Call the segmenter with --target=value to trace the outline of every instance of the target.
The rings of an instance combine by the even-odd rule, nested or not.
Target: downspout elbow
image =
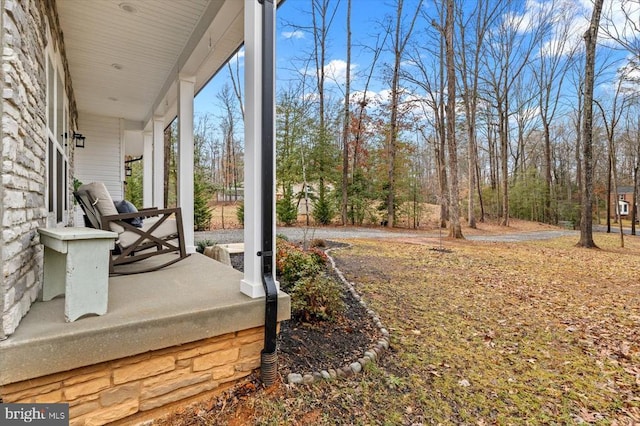
[[[264,385],[268,387],[275,383],[277,376],[277,326],[278,290],[273,275],[271,273],[263,275],[262,279],[265,292],[265,319],[264,348],[261,353],[261,378]]]

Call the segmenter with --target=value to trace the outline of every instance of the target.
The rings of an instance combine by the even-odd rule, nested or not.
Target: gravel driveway
[[[436,231],[408,231],[388,230],[384,228],[331,227],[333,228],[310,228],[307,232],[307,239],[319,238],[324,239],[380,238],[413,238],[436,237],[440,234]],[[500,242],[512,242],[549,239],[569,235],[579,236],[579,231],[567,230],[552,230],[510,234],[466,236],[468,240]],[[220,244],[243,242],[243,229],[229,229],[212,231],[195,232],[195,242],[208,239]],[[277,233],[282,234],[293,241],[302,241],[305,236],[305,228],[295,227],[278,227]]]
[[[309,228],[306,232],[307,239],[319,238],[322,239],[340,239],[363,238],[402,238],[423,237],[430,234],[418,231],[414,232],[403,232],[394,230],[390,231],[383,228],[378,229],[374,228],[340,227],[334,227],[330,228]],[[220,244],[243,242],[243,229],[229,229],[223,230],[195,232],[195,240],[198,241],[208,239]],[[292,241],[300,241],[304,239],[305,235],[305,229],[300,227],[278,227],[276,232],[285,236]]]

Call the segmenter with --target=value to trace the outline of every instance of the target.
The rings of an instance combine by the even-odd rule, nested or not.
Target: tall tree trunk
[[[500,119],[500,148],[501,168],[502,180],[501,184],[502,194],[502,213],[501,226],[509,226],[509,192],[508,169],[508,146],[509,142],[508,131],[508,107],[503,111],[499,111]]]
[[[443,38],[440,44],[440,71],[439,75],[440,79],[440,94],[436,114],[436,131],[438,135],[438,141],[439,147],[436,153],[439,170],[440,210],[440,228],[446,228],[450,217],[449,212],[449,187],[447,175],[446,158],[446,133],[445,110],[444,96],[445,90],[445,67],[446,45]]]
[[[603,4],[603,0],[595,0],[589,30],[584,34],[586,57],[584,91],[583,148],[583,168],[581,225],[580,228],[580,239],[576,246],[588,248],[595,248],[597,247],[593,239],[593,195],[594,191],[593,184],[593,92],[595,76],[595,55],[597,38],[599,25]]]
[[[396,17],[394,32],[393,48],[394,54],[394,61],[391,84],[391,108],[390,125],[387,150],[388,158],[387,176],[388,180],[387,184],[388,188],[387,201],[387,227],[393,227],[395,223],[395,196],[396,186],[395,182],[396,172],[397,137],[398,137],[399,121],[400,81],[400,77],[401,65],[405,48],[413,30],[418,15],[421,9],[423,0],[419,0],[412,18],[409,28],[404,31],[401,26],[402,22],[402,18],[403,0],[397,0]]]
[[[633,191],[632,195],[631,228],[631,235],[636,235],[636,221],[638,217],[637,205],[638,201],[638,171],[640,167],[640,164],[637,162],[634,167],[633,174]]]
[[[351,0],[347,0],[347,14],[346,18],[347,36],[347,47],[346,70],[344,109],[343,137],[342,192],[342,198],[341,211],[342,225],[346,227],[348,220],[347,214],[348,198],[349,161],[349,138],[350,116],[350,87],[351,43]]]
[[[607,178],[606,206],[607,214],[606,224],[607,228],[607,233],[611,233],[611,225],[612,205],[611,201],[612,187],[612,165],[611,158],[610,155],[608,159]],[[613,210],[613,213],[617,220],[617,210]]]
[[[459,204],[457,143],[455,131],[456,83],[454,52],[454,0],[447,0],[447,7],[445,25],[446,59],[447,75],[447,104],[446,108],[447,140],[449,163],[449,168],[451,180],[450,191],[450,215],[449,236],[458,239],[464,238],[461,230]]]
[[[496,148],[496,137],[495,124],[488,120],[487,123],[487,137],[489,156],[490,180],[490,186],[492,190],[496,190],[498,183],[497,163]]]
[[[172,139],[173,137],[172,132],[173,126],[170,125],[165,129],[164,134],[164,175],[163,180],[164,182],[163,195],[165,209],[169,207],[169,198],[170,178],[172,163]]]
[[[552,223],[551,218],[551,192],[552,176],[551,169],[552,165],[551,152],[550,127],[545,117],[543,126],[544,130],[544,147],[545,169],[545,183],[544,206],[544,211],[543,220],[547,223]]]
[[[388,227],[393,227],[395,222],[395,176],[396,148],[398,125],[398,116],[400,65],[402,58],[402,52],[400,48],[400,41],[402,14],[403,0],[398,0],[396,12],[396,19],[394,39],[394,61],[391,85],[391,108],[390,127],[388,139],[387,156],[387,221],[386,223]]]

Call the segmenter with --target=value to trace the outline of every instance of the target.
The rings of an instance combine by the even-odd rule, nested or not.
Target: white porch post
[[[262,147],[262,49],[262,7],[257,0],[245,0],[244,15],[245,69],[245,155],[244,174],[245,178],[244,207],[244,242],[245,246],[244,267],[244,278],[241,283],[241,292],[253,298],[261,297],[265,295],[262,283],[262,272],[261,259],[257,254],[262,248],[262,213],[261,181],[262,169],[261,165]],[[275,247],[271,249],[275,252]]]
[[[153,195],[152,206],[160,208],[164,208],[164,122],[162,117],[154,116],[153,121],[153,178],[152,176]]]
[[[195,78],[188,76],[179,76],[178,87],[178,205],[182,210],[183,228],[187,253],[195,253],[194,228],[194,114]]]
[[[152,132],[147,131],[143,133],[143,207],[154,207],[153,200],[153,136]]]

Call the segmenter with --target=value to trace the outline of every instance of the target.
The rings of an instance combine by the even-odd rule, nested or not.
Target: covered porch
[[[98,424],[102,421],[152,418],[190,398],[205,397],[246,376],[260,366],[260,352],[263,346],[265,304],[263,299],[252,299],[240,293],[237,285],[242,273],[197,253],[182,261],[158,271],[134,275],[109,277],[109,307],[106,315],[86,317],[71,323],[65,322],[63,297],[46,302],[36,302],[11,338],[0,343],[1,371],[0,381],[3,402],[65,402],[70,404],[71,424]],[[278,321],[289,319],[289,297],[281,292],[278,303]]]
[[[45,37],[33,46],[33,63],[40,61],[41,45],[47,56],[45,78],[32,77],[43,85],[47,148],[41,172],[45,188],[41,209],[49,214],[38,227],[82,226],[72,207],[73,180],[105,183],[114,201],[124,199],[125,159],[129,156],[143,157],[143,207],[164,207],[164,128],[178,119],[178,177],[177,206],[182,209],[185,241],[189,257],[155,272],[109,277],[107,314],[65,322],[63,298],[42,302],[42,250],[37,265],[26,272],[33,280],[33,292],[9,289],[23,298],[15,303],[25,314],[0,344],[0,397],[4,403],[69,403],[71,425],[138,422],[174,406],[218,392],[260,367],[268,328],[265,324],[270,311],[262,278],[273,271],[273,246],[264,233],[275,233],[274,205],[264,206],[265,187],[263,139],[273,138],[273,119],[263,115],[263,105],[273,100],[263,93],[263,87],[273,88],[273,80],[263,84],[263,76],[273,64],[265,64],[263,38],[267,25],[263,25],[264,9],[274,4],[268,0],[121,1],[58,0],[54,2],[38,2],[26,11],[47,29],[15,35],[34,39]],[[244,43],[245,51],[245,257],[244,274],[195,252],[193,212],[194,97]],[[275,319],[278,323],[290,317],[289,295],[277,291],[269,293],[276,302]],[[28,237],[38,244],[34,226]],[[265,135],[263,125],[271,124]],[[15,9],[11,16],[22,16]]]

